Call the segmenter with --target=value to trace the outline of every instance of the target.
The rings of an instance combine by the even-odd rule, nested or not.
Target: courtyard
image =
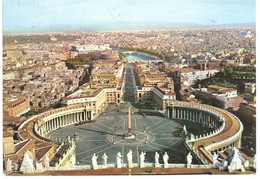
[[[119,105],[110,104],[105,111],[96,118],[96,120],[90,123],[85,123],[81,125],[72,125],[50,132],[50,139],[57,141],[64,141],[68,136],[72,137],[78,135],[77,140],[75,140],[76,146],[76,159],[78,165],[85,165],[91,164],[91,158],[94,153],[98,156],[98,164],[102,164],[102,156],[105,152],[108,157],[108,163],[116,163],[116,153],[121,152],[123,156],[123,162],[126,163],[127,161],[126,155],[130,149],[133,151],[133,162],[135,163],[139,162],[139,156],[142,151],[146,152],[145,162],[154,162],[154,155],[157,151],[160,155],[160,163],[163,163],[162,157],[165,152],[167,152],[169,156],[169,163],[186,163],[185,159],[188,152],[184,146],[185,136],[181,135],[183,127],[183,125],[186,125],[187,131],[197,135],[210,130],[190,121],[166,119],[153,105],[143,105],[135,103],[127,103]],[[136,139],[130,140],[125,140],[123,136],[127,134],[128,128],[128,107],[131,107],[131,119],[132,133],[136,135]],[[194,157],[193,162],[197,163]]]

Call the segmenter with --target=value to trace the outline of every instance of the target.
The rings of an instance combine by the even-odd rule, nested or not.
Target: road
[[[125,70],[123,91],[124,92],[123,99],[125,102],[136,103],[137,101],[137,99],[136,84],[134,76],[133,65],[129,63],[127,63],[126,70]]]

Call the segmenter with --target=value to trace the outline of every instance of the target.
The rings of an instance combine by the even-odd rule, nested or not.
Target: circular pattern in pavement
[[[205,132],[206,129],[196,123],[189,121],[167,119],[152,107],[148,105],[133,104],[132,108],[135,112],[131,114],[132,131],[136,136],[136,140],[125,140],[124,137],[128,130],[128,120],[127,105],[116,106],[110,105],[106,111],[98,117],[95,122],[82,124],[83,125],[72,125],[51,132],[50,137],[52,140],[61,141],[65,140],[69,136],[74,136],[76,132],[78,136],[76,142],[76,160],[79,165],[91,164],[91,158],[94,153],[98,155],[98,164],[102,164],[102,156],[105,152],[108,157],[108,163],[116,163],[116,153],[121,152],[123,156],[123,162],[127,162],[126,155],[130,148],[133,152],[133,162],[135,163],[139,162],[139,156],[142,150],[146,152],[145,162],[154,162],[154,155],[157,151],[160,155],[160,162],[163,163],[162,156],[166,151],[169,156],[169,163],[185,163],[185,159],[187,152],[184,145],[185,137],[180,135],[184,124],[186,125],[188,132],[191,132],[196,135]]]
[[[142,146],[148,144],[150,144],[155,139],[153,134],[151,132],[147,131],[143,130],[145,131],[132,130],[132,135],[135,137],[132,139],[128,139],[126,138],[128,131],[129,130],[124,130],[120,131],[116,131],[114,135],[110,134],[107,135],[106,140],[109,143],[114,145],[123,146]]]

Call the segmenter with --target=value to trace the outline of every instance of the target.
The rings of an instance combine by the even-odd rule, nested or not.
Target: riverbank
[[[122,50],[127,50],[132,51],[139,52],[147,54],[154,56],[155,56],[160,59],[165,60],[166,60],[166,56],[163,54],[154,50],[150,49],[143,49],[132,47],[123,47]]]
[[[127,58],[131,61],[141,61],[156,60],[162,60],[156,56],[152,55],[142,52],[134,51],[127,50],[117,49],[113,49],[119,51],[122,55],[122,53],[126,55],[126,59]],[[133,53],[128,53],[128,52],[132,52]]]

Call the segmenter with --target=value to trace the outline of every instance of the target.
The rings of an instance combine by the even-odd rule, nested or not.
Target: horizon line
[[[4,35],[8,35],[37,34],[56,33],[75,33],[86,32],[90,33],[105,32],[116,32],[135,31],[144,31],[163,30],[174,30],[201,29],[220,28],[241,28],[245,27],[252,28],[256,28],[256,22],[249,22],[245,23],[236,23],[234,24],[230,23],[215,25],[209,25],[211,24],[206,25],[202,24],[192,23],[186,24],[188,23],[176,23],[174,24],[184,25],[188,25],[190,24],[191,26],[183,27],[169,27],[163,28],[159,27],[147,28],[134,29],[128,28],[130,29],[108,30],[92,30],[88,29],[84,30],[65,30],[65,29],[54,31],[56,30],[45,31],[44,29],[52,28],[54,26],[43,26],[37,31],[39,32],[34,32],[30,31],[26,32],[5,32],[4,27],[3,28],[2,34]],[[81,25],[76,25],[77,28],[86,28],[89,26]],[[63,24],[65,25],[58,25],[58,27],[63,27],[70,26],[67,24]],[[91,27],[93,28],[93,25],[88,27],[92,28]]]

